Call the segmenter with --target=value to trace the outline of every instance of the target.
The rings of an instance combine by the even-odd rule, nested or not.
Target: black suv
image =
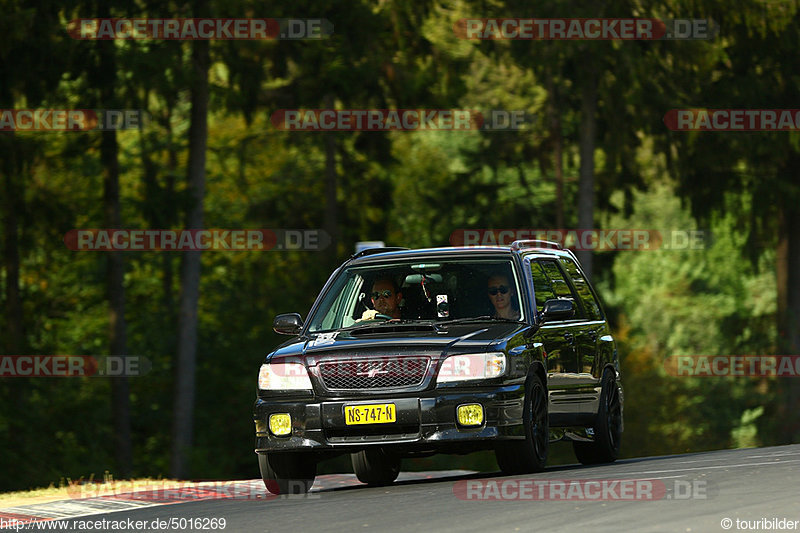
[[[293,337],[267,356],[260,369],[254,415],[259,466],[268,491],[278,494],[305,492],[312,486],[319,460],[349,452],[357,479],[369,484],[389,484],[397,478],[403,457],[493,449],[502,472],[518,474],[543,470],[551,441],[570,440],[580,463],[614,462],[618,455],[623,424],[623,397],[616,346],[599,300],[571,251],[544,241],[516,241],[509,247],[496,246],[410,250],[394,248],[370,249],[354,255],[331,275],[304,322],[298,313],[277,315],[273,325],[276,332]]]

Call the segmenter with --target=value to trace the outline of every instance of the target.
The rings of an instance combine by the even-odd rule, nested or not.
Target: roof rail
[[[578,266],[582,269],[582,266],[579,260],[573,250],[569,249],[566,249],[566,251],[573,259]]]
[[[410,248],[402,247],[376,247],[374,248],[367,248],[356,253],[351,256],[351,260],[369,255],[386,252],[407,250]]]
[[[558,243],[553,241],[539,240],[516,240],[510,246],[512,251],[517,251],[532,248],[546,248],[562,250],[562,246]]]

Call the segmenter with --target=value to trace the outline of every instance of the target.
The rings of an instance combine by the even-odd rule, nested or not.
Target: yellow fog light
[[[272,414],[269,418],[269,428],[272,433],[277,436],[286,436],[291,434],[291,416],[287,413],[283,413],[279,414]]]
[[[484,417],[482,404],[466,404],[458,406],[457,411],[457,419],[460,426],[479,426],[483,424]]]

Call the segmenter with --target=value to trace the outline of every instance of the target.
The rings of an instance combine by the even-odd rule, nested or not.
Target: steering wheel
[[[357,322],[370,322],[380,320],[393,320],[393,317],[383,314],[378,314],[376,313],[375,315],[368,318],[362,318],[357,320]]]

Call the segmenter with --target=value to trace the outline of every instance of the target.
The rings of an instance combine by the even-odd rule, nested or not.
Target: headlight
[[[497,351],[492,353],[456,355],[446,358],[441,367],[437,379],[437,383],[474,380],[493,378],[503,375],[506,369],[506,355]]]
[[[261,364],[258,380],[258,388],[261,390],[312,390],[312,385],[307,371],[304,365],[299,363],[271,363],[271,364]]]

